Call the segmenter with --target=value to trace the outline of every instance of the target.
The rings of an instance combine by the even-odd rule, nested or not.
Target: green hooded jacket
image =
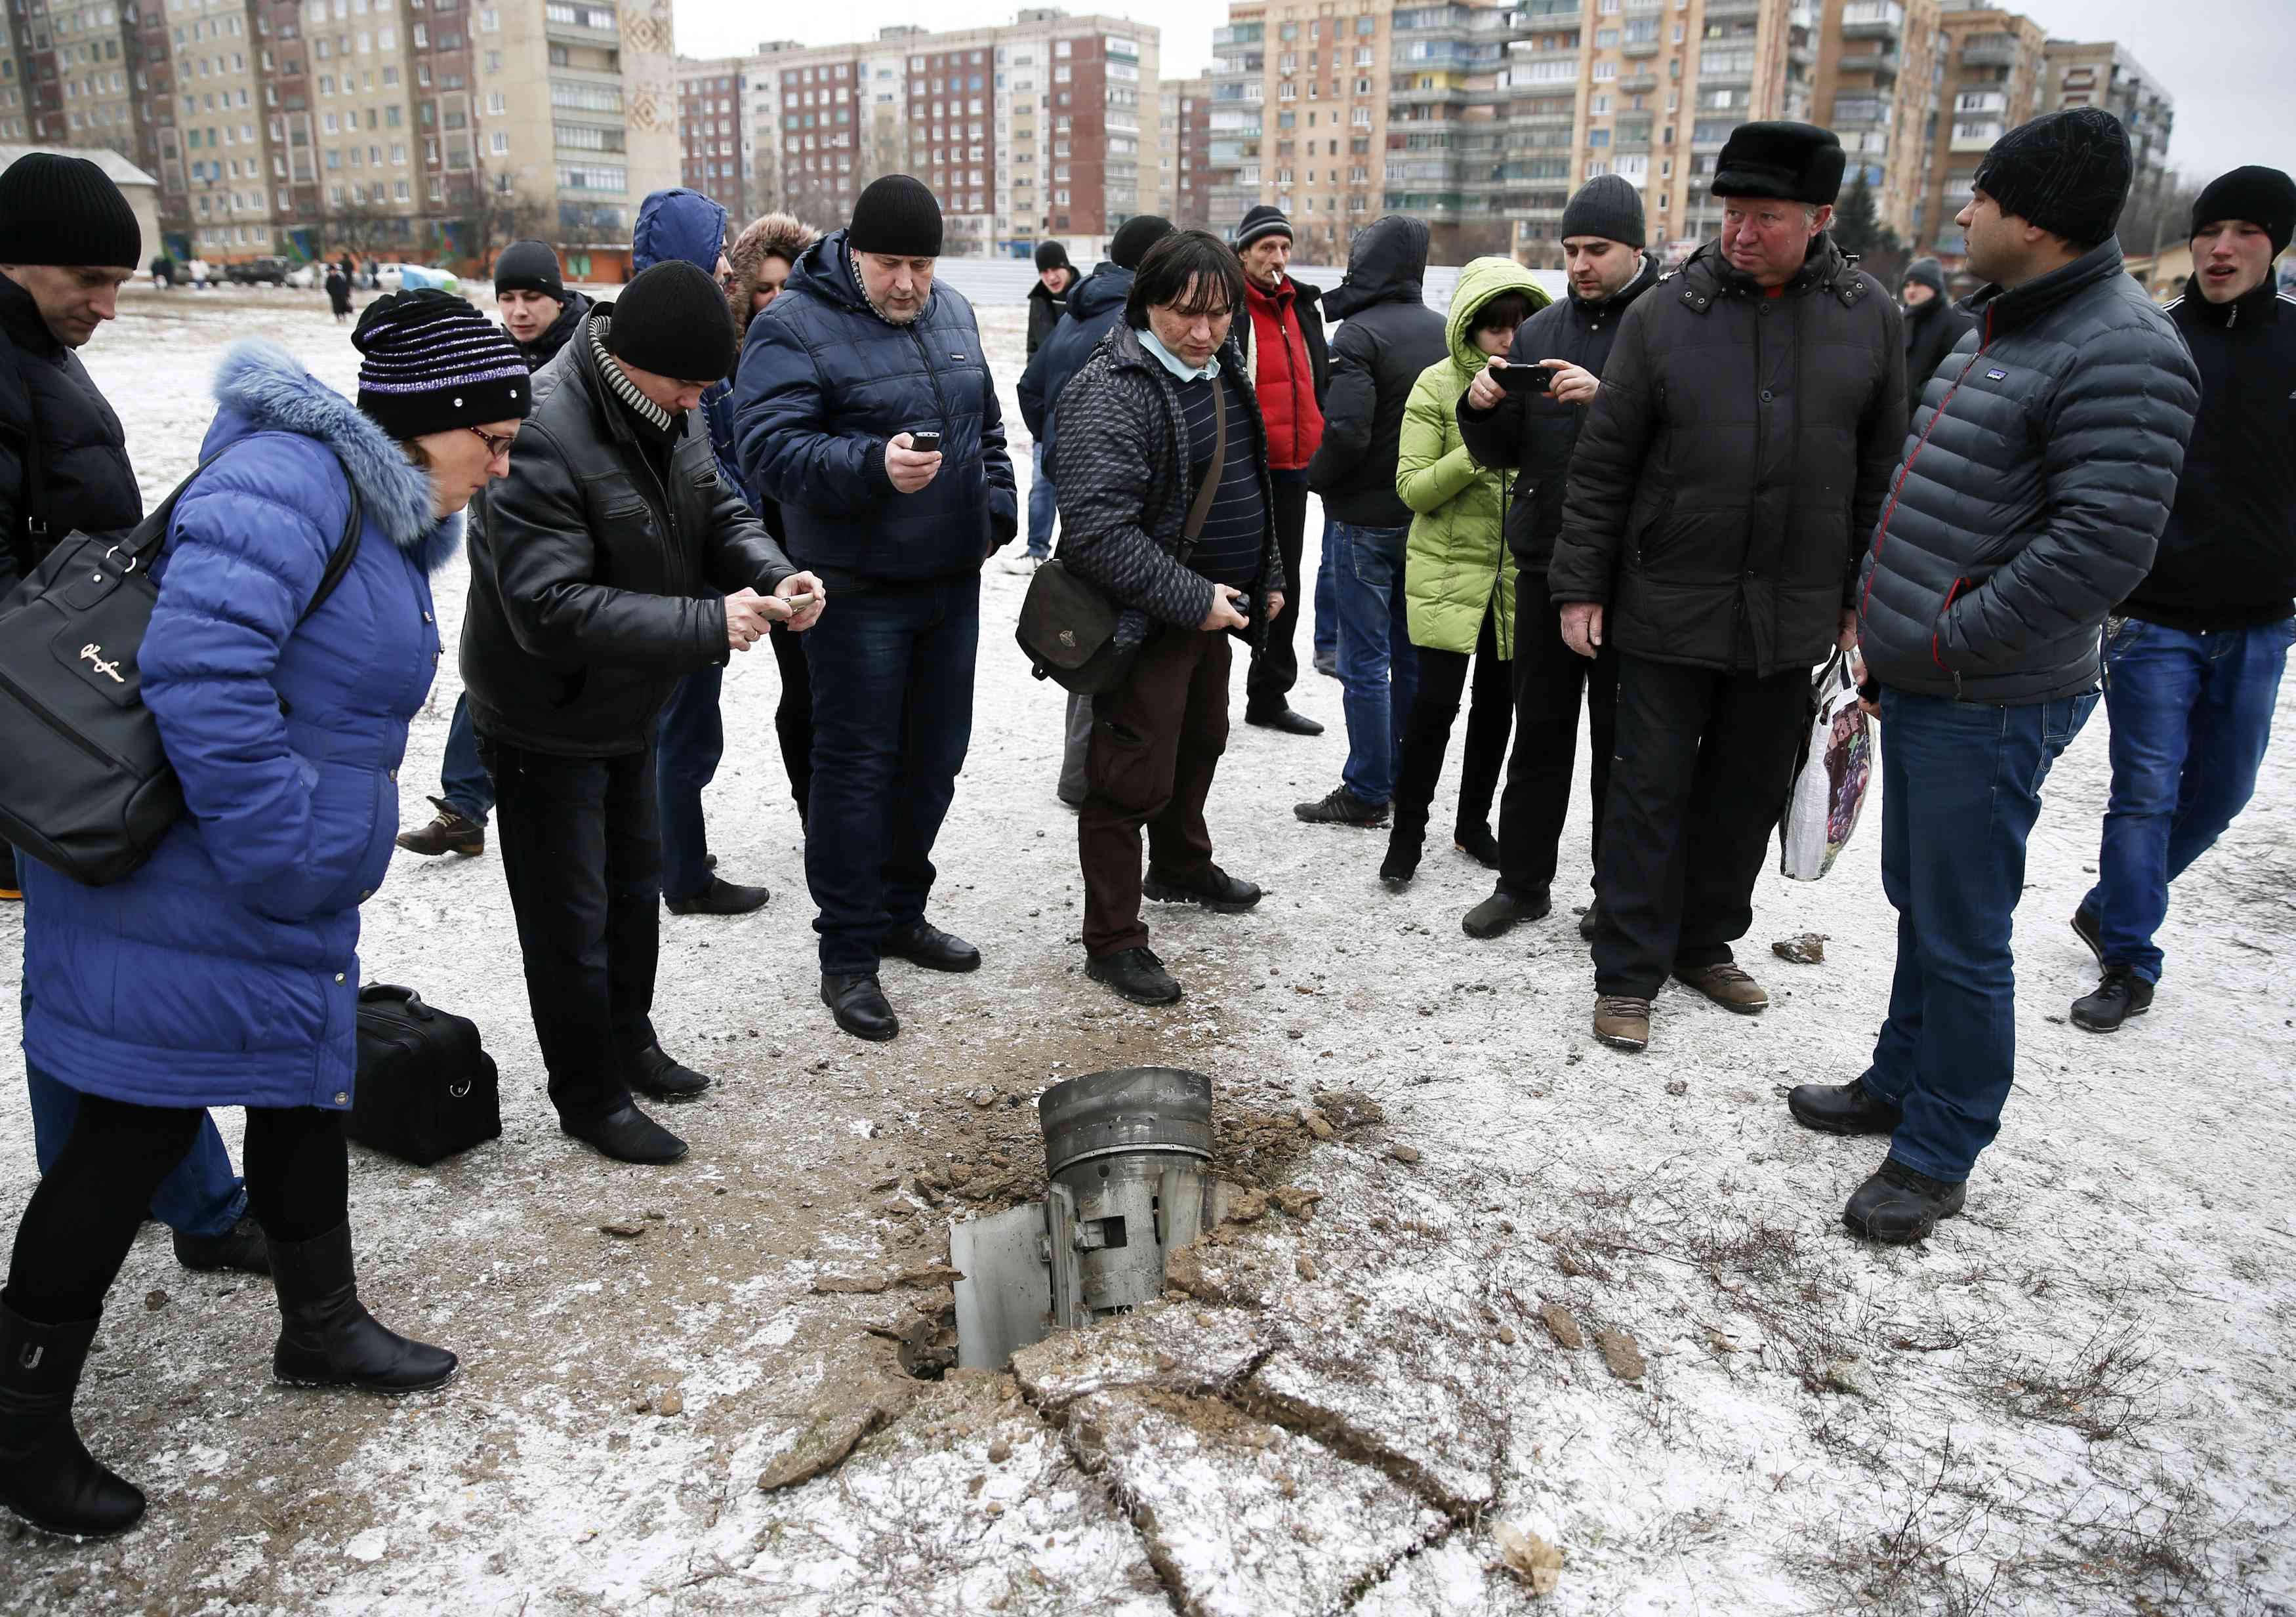
[[[1494,297],[1512,291],[1525,293],[1534,312],[1552,300],[1528,272],[1507,258],[1484,256],[1464,267],[1454,292],[1447,325],[1449,356],[1423,372],[1409,395],[1398,441],[1397,492],[1414,514],[1407,546],[1405,584],[1409,636],[1414,645],[1472,654],[1496,595],[1496,642],[1502,660],[1513,655],[1514,579],[1503,540],[1503,516],[1512,475],[1483,468],[1472,460],[1461,439],[1455,412],[1458,400],[1484,365],[1485,357],[1472,339],[1473,314]]]

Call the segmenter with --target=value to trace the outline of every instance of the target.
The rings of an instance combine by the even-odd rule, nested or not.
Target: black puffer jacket
[[[1191,475],[1187,429],[1176,380],[1142,345],[1137,332],[1120,322],[1110,331],[1058,398],[1054,472],[1061,526],[1060,560],[1080,577],[1103,589],[1125,612],[1119,641],[1136,643],[1152,621],[1194,631],[1212,607],[1214,585],[1176,559],[1198,482]],[[1255,650],[1265,643],[1267,595],[1287,588],[1272,519],[1263,538],[1259,586],[1246,611]],[[1254,431],[1264,511],[1275,510],[1267,469],[1265,430],[1251,387],[1237,388]],[[1224,373],[1242,363],[1233,339],[1218,355]]]
[[[1520,570],[1543,574],[1547,568],[1555,538],[1562,529],[1567,472],[1587,408],[1560,403],[1548,395],[1507,395],[1492,411],[1475,411],[1463,392],[1456,412],[1463,440],[1472,456],[1485,467],[1524,472],[1507,515],[1506,539]],[[1566,360],[1602,378],[1625,311],[1660,279],[1656,259],[1644,253],[1637,276],[1610,299],[1585,301],[1574,291],[1534,314],[1520,326],[1507,357],[1509,365],[1535,366],[1548,357]]]
[[[2269,277],[2249,294],[2219,306],[2192,291],[2169,307],[2169,315],[2193,355],[2201,377],[2201,406],[2171,510],[2151,572],[2123,608],[2131,616],[2191,632],[2255,628],[2287,619],[2296,595],[2296,295],[2277,292]]]
[[[1772,299],[1708,243],[1628,311],[1570,463],[1563,523],[1549,567],[1548,589],[1556,602],[1607,602],[1604,640],[1620,653],[1660,661],[1767,677],[1820,661],[1836,639],[1841,611],[1854,602],[1858,551],[1880,509],[1905,434],[1904,356],[1899,310],[1886,291],[1821,234],[1802,269]]]
[[[684,674],[729,660],[723,594],[747,586],[765,594],[794,570],[737,490],[723,483],[700,411],[687,412],[661,476],[627,408],[612,395],[591,338],[593,325],[613,312],[601,303],[556,360],[535,375],[532,413],[520,433],[509,477],[481,492],[470,509],[471,586],[459,658],[477,728],[484,735],[541,752],[586,759],[639,751],[652,743],[660,709]]]
[[[1016,388],[1017,399],[1031,438],[1042,441],[1050,455],[1055,425],[1054,405],[1062,388],[1084,365],[1105,332],[1120,318],[1136,273],[1103,260],[1067,298],[1066,316],[1032,356]]]
[[[556,357],[591,311],[594,303],[586,294],[570,291],[561,306],[561,313],[532,342],[516,344],[530,372],[537,372]]]
[[[74,352],[54,341],[29,293],[11,279],[0,275],[0,596],[37,567],[56,543],[75,529],[90,533],[135,526],[144,515],[140,490],[124,447],[121,424]],[[27,454],[37,454],[45,485],[44,508],[28,511]],[[46,539],[36,543],[29,531],[34,518],[46,522]]]
[[[1309,487],[1322,497],[1325,513],[1337,521],[1367,528],[1407,527],[1414,514],[1395,492],[1398,438],[1406,405],[1421,373],[1447,356],[1446,318],[1424,305],[1423,286],[1429,244],[1429,227],[1419,219],[1394,214],[1375,222],[1354,239],[1345,283],[1321,299],[1323,318],[1342,323],[1329,342],[1330,366],[1322,442],[1307,468]]]
[[[1972,300],[1980,341],[1931,380],[1886,508],[1872,536],[1860,610],[1861,648],[1873,677],[1900,690],[2002,705],[2042,702],[2094,688],[2100,674],[2099,629],[2105,617],[2145,576],[2173,498],[2199,399],[2198,370],[2173,324],[2126,273],[2118,241],[2110,240],[2076,261],[2007,292],[1989,286]]]
[[[1967,333],[1976,327],[1976,318],[1939,294],[1904,316],[1909,424],[1929,381]]]

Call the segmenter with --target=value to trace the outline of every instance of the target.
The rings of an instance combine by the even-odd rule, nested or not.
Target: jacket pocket
[[[1932,633],[1932,661],[1940,670],[1950,672],[1954,671],[1944,661],[1942,654],[1942,634],[1943,621],[1959,595],[1970,587],[1970,579],[1965,577],[1957,577],[1948,591],[1933,623]]]

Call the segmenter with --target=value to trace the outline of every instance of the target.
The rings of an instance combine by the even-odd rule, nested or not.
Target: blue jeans
[[[2255,628],[2194,633],[2131,618],[2105,643],[2105,703],[2111,720],[2112,788],[2103,829],[2098,880],[2083,902],[2098,917],[2106,962],[2125,964],[2149,981],[2160,981],[2163,957],[2152,937],[2168,913],[2169,884],[2215,842],[2250,799],[2269,741],[2274,711],[2296,619]]]
[[[960,578],[847,591],[804,638],[814,693],[813,784],[805,856],[808,886],[820,912],[815,923],[824,973],[857,974],[876,972],[884,937],[922,919],[936,872],[930,858],[969,746],[979,628],[979,578]]]
[[[701,893],[711,882],[701,793],[713,778],[725,748],[720,704],[724,668],[714,666],[688,674],[677,685],[660,717],[656,763],[662,867],[661,888],[665,899],[686,899]]]
[[[1332,534],[1333,523],[1328,516],[1324,519],[1314,595],[1313,654],[1316,661],[1336,661],[1340,631],[1337,595],[1338,564]]]
[[[1397,781],[1400,745],[1417,688],[1417,658],[1407,632],[1403,575],[1408,528],[1362,528],[1336,521],[1328,524],[1328,543],[1341,552],[1334,592],[1339,627],[1338,665],[1349,748],[1341,779],[1357,798],[1377,807],[1389,803]]]
[[[2023,887],[2028,837],[2039,812],[2041,787],[2054,760],[2079,731],[2099,699],[2095,692],[2010,708],[1957,702],[1883,688],[1882,702],[1883,887],[1898,916],[1897,960],[1890,1007],[1863,1083],[1904,1109],[1889,1154],[1901,1164],[1941,1180],[1961,1182],[1994,1137],[2013,1079],[2015,1052],[2012,919]]]
[[[1040,558],[1050,556],[1057,511],[1056,488],[1046,468],[1044,441],[1036,440],[1032,449],[1032,479],[1029,498],[1027,554]]]
[[[483,828],[496,800],[494,785],[479,756],[466,696],[459,694],[451,720],[440,777],[442,800],[448,808]]]

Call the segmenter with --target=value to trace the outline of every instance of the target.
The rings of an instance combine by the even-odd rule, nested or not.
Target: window
[[[498,7],[484,7],[480,10],[480,31],[489,32],[498,31],[500,27],[500,19]]]
[[[510,151],[509,138],[506,132],[496,130],[490,135],[489,148],[490,153],[496,156],[506,155]]]

